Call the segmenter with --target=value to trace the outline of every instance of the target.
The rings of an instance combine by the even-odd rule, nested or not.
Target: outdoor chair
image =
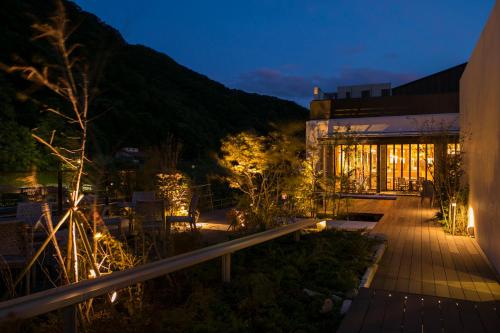
[[[406,191],[408,188],[408,183],[406,179],[407,178],[400,177],[402,178],[397,178],[397,186],[398,190],[402,191]]]
[[[165,202],[162,200],[151,200],[147,201],[136,201],[135,212],[134,216],[135,218],[135,222],[133,228],[137,227],[144,231],[160,231],[165,230],[166,225],[165,212]]]
[[[418,177],[417,182],[417,190],[420,191],[422,190],[423,186],[423,182],[425,181],[425,177]]]
[[[434,185],[432,181],[426,180],[422,182],[422,191],[420,192],[421,200],[421,205],[423,205],[424,199],[427,198],[429,199],[431,208],[433,207],[434,193]]]
[[[20,270],[24,268],[31,257],[33,253],[33,246],[30,226],[25,222],[17,220],[0,222],[0,266],[2,270],[7,269],[9,274],[7,276],[3,271],[4,276],[16,277],[12,274],[12,270]],[[27,274],[25,280],[25,285],[26,293],[29,293],[30,287],[30,274]],[[5,283],[12,283],[12,281],[8,282],[4,279]]]
[[[167,221],[169,224],[174,223],[189,223],[191,230],[196,230],[196,223],[199,217],[199,214],[197,209],[199,200],[199,196],[196,194],[194,194],[191,199],[188,211],[188,215],[184,216],[173,216],[167,217]]]

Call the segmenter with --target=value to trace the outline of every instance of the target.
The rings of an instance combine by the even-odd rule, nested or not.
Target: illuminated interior
[[[326,156],[324,166],[327,176],[335,175],[335,185],[337,189],[350,192],[371,191],[401,191],[408,192],[420,190],[424,180],[433,181],[435,165],[435,144],[429,143],[405,143],[403,144],[369,144],[347,145],[337,145],[332,149],[328,149],[328,155],[333,153],[334,157]],[[440,151],[449,155],[457,154],[460,150],[460,144],[454,143],[441,146]]]

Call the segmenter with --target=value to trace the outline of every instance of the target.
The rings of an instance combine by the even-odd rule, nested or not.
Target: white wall
[[[461,131],[464,136],[465,163],[470,190],[469,201],[473,212],[478,243],[496,268],[500,273],[500,4],[498,0],[474,50],[460,82],[460,95]]]

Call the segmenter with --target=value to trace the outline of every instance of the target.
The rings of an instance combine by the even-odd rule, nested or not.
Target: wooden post
[[[230,282],[231,278],[231,254],[226,254],[221,257],[222,259],[222,281],[225,282]]]

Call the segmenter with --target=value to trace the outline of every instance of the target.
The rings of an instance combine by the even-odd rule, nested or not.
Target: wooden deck
[[[499,304],[493,301],[476,303],[471,301],[403,293],[363,288],[352,304],[350,309],[336,333],[371,332],[449,332],[498,333],[500,329],[500,319],[497,309]]]
[[[398,317],[390,320],[397,323],[395,330],[412,332],[415,330],[405,328],[403,319],[411,315],[420,318],[421,329],[429,315],[423,315],[428,311],[434,311],[441,324],[439,332],[446,323],[454,318],[450,313],[460,317],[459,323],[464,331],[473,322],[480,324],[474,332],[490,331],[491,325],[500,325],[494,318],[499,319],[500,307],[500,288],[494,272],[483,257],[475,240],[464,236],[452,236],[444,233],[441,227],[433,222],[432,218],[437,211],[421,206],[419,197],[398,197],[396,201],[354,200],[352,211],[362,212],[383,213],[383,217],[371,233],[384,234],[388,241],[388,246],[369,290],[365,291],[363,296],[358,297],[343,322],[343,326],[350,321],[360,322],[365,331],[381,331],[384,327],[384,318]],[[372,317],[380,321],[378,328],[373,330],[366,328]],[[456,309],[449,313],[444,311],[443,304],[458,304]],[[500,326],[494,326],[496,332],[500,332]],[[358,309],[364,307],[358,304],[365,304],[364,312]],[[341,332],[350,332],[341,326]],[[496,315],[487,320],[482,317]],[[351,330],[352,332],[361,331],[360,328]]]

